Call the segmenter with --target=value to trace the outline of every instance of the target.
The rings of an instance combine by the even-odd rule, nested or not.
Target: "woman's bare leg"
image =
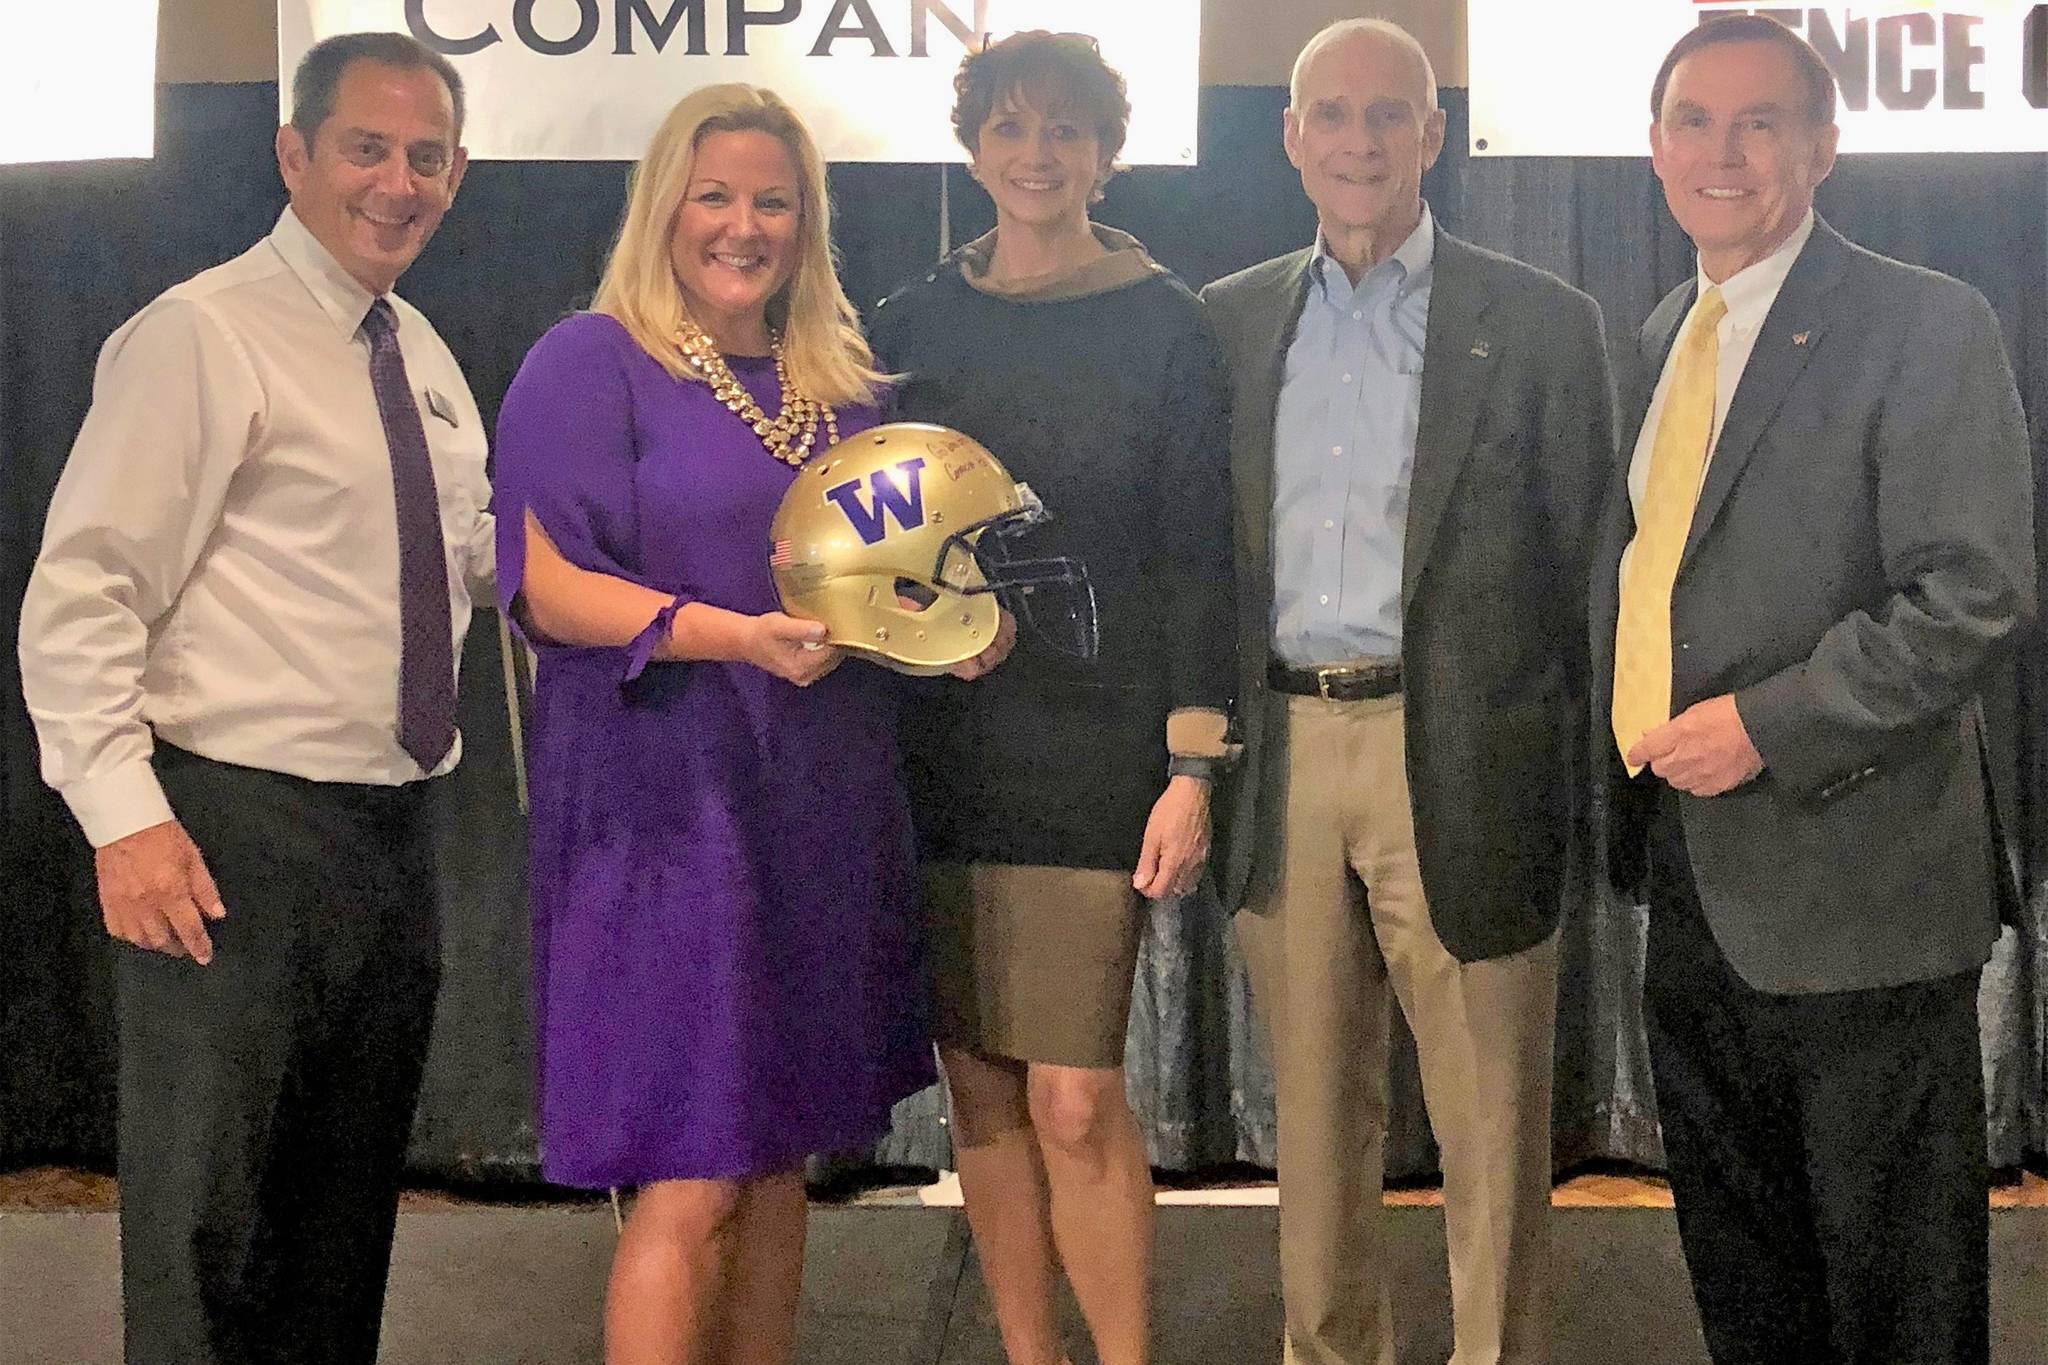
[[[1101,1365],[1145,1365],[1149,1356],[1149,1293],[1155,1196],[1142,1134],[1127,1101],[1121,1068],[1087,1068],[1031,1063],[1027,1079],[1028,1107],[1050,1193],[1050,1222],[1056,1251],[1091,1333]]]
[[[1031,1125],[1025,1063],[945,1048],[941,1052],[953,1106],[955,1151],[969,1225],[1010,1365],[1062,1365],[1064,1358],[1053,1308],[1056,1267],[1046,1173]]]

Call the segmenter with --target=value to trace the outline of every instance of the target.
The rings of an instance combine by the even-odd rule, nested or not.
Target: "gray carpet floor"
[[[467,1207],[408,1210],[400,1219],[381,1365],[585,1365],[599,1361],[598,1309],[613,1236],[607,1209]],[[812,1219],[798,1357],[802,1365],[1002,1365],[993,1320],[956,1211],[912,1208],[821,1208]],[[1573,1208],[1556,1213],[1554,1251],[1559,1290],[1554,1335],[1556,1365],[1702,1365],[1706,1362],[1669,1211]],[[1267,1365],[1278,1360],[1279,1305],[1275,1272],[1274,1211],[1269,1208],[1162,1208],[1158,1222],[1157,1359],[1160,1365]],[[111,1213],[0,1213],[0,1365],[119,1365],[117,1229]],[[2041,1365],[2048,1360],[2048,1209],[1993,1213],[1994,1365]],[[1401,1365],[1442,1365],[1450,1350],[1442,1220],[1438,1209],[1391,1209],[1394,1285]],[[1064,1306],[1078,1365],[1093,1362],[1071,1303]]]

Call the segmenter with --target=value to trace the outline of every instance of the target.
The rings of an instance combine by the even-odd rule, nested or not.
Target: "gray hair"
[[[1333,47],[1354,39],[1368,36],[1388,42],[1412,55],[1421,68],[1426,95],[1425,115],[1439,108],[1437,82],[1432,63],[1423,45],[1407,30],[1389,20],[1381,18],[1352,18],[1331,23],[1312,37],[1299,53],[1291,71],[1289,87],[1290,105],[1298,108],[1301,103],[1305,76],[1314,60]]]

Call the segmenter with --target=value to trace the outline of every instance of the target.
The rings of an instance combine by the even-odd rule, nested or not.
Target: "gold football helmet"
[[[881,425],[840,441],[807,462],[783,497],[770,530],[770,566],[783,608],[790,615],[825,623],[830,643],[859,652],[902,673],[936,675],[986,649],[997,632],[999,598],[1057,648],[1086,659],[1095,648],[1095,604],[1084,566],[1070,559],[1012,560],[1003,553],[1003,539],[1046,520],[1046,511],[1027,485],[1014,481],[987,448],[957,431],[932,424],[903,422]]]

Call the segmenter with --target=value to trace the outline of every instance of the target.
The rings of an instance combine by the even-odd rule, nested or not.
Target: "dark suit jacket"
[[[1613,455],[1612,407],[1600,312],[1592,299],[1542,272],[1437,231],[1402,580],[1406,753],[1421,875],[1436,931],[1451,953],[1468,962],[1520,951],[1544,939],[1555,926],[1569,830],[1584,808],[1587,652],[1580,635],[1592,531]],[[1271,650],[1273,442],[1285,358],[1309,284],[1310,251],[1304,249],[1218,281],[1202,291],[1234,379],[1233,462],[1239,566],[1241,698],[1245,752],[1222,803],[1219,890],[1227,907],[1241,907],[1275,870],[1285,773],[1265,677]]]
[[[1930,979],[1980,966],[1994,938],[2003,873],[1984,768],[1978,686],[2035,609],[2029,442],[1996,320],[1980,294],[1958,281],[1863,251],[1819,221],[1761,328],[1710,462],[1672,595],[1673,711],[1730,692],[1766,768],[1760,777],[1716,799],[1679,798],[1692,868],[1705,916],[1730,963],[1748,984],[1773,994],[1836,991]],[[1621,449],[1590,592],[1596,724],[1608,725],[1620,555],[1634,532],[1625,471],[1659,374],[1697,286],[1690,281],[1664,299],[1639,332]],[[1654,783],[1628,783],[1611,739],[1603,747],[1611,787],[1610,862],[1626,883],[1641,869],[1641,823]]]

